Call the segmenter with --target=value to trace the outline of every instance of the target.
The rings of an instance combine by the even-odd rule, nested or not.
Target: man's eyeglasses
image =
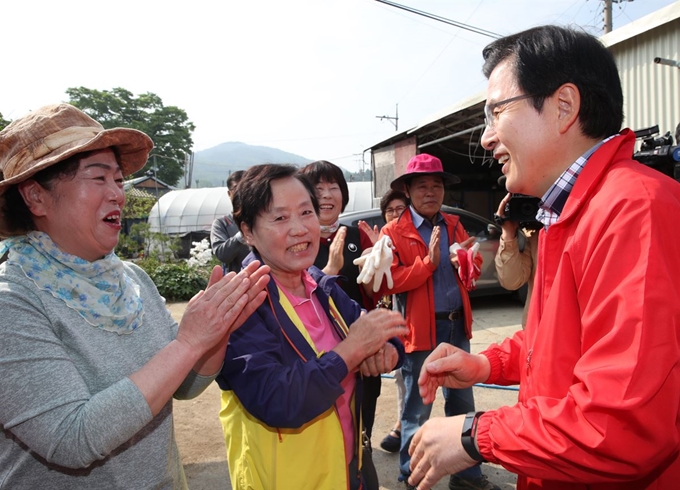
[[[400,215],[406,208],[406,206],[396,206],[398,207],[390,208],[386,208],[385,212],[386,216],[388,214],[395,214]]]
[[[493,129],[495,124],[497,120],[497,114],[494,113],[494,110],[499,107],[507,104],[512,102],[534,97],[534,94],[525,94],[513,97],[497,102],[490,104],[484,106],[485,124],[489,129]]]

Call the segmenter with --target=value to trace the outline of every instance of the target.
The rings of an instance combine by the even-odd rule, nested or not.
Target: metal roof
[[[187,189],[170,191],[161,197],[150,212],[148,220],[150,231],[176,235],[182,235],[195,231],[209,231],[215,218],[226,215],[232,212],[232,205],[227,193],[228,187]]]
[[[680,17],[680,1],[679,1],[660,9],[626,25],[616,29],[600,37],[600,39],[605,46],[610,47],[660,26],[668,23]]]
[[[148,180],[152,180],[165,187],[169,189],[176,189],[176,187],[168,185],[159,179],[155,178],[152,176],[143,176],[135,178],[124,181],[124,187],[126,190],[130,187],[135,186],[139,184]]]
[[[453,156],[462,157],[472,162],[482,163],[486,161],[486,155],[475,146],[474,131],[483,128],[484,115],[483,109],[486,98],[486,88],[480,92],[463,99],[437,113],[426,117],[414,127],[375,144],[366,150],[374,150],[383,148],[405,139],[409,136],[417,136],[418,150],[428,148],[428,152],[443,158],[447,153]],[[600,37],[600,39],[606,46],[610,47],[662,25],[671,22],[680,16],[680,0]],[[440,148],[438,153],[434,148],[437,144]],[[479,143],[480,132],[476,139],[476,143]]]
[[[126,193],[127,194],[134,197],[148,199],[156,199],[156,196],[142,189],[138,189],[134,187],[130,186],[130,187],[124,189]]]

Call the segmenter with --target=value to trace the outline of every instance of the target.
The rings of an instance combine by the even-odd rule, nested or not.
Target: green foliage
[[[0,131],[6,127],[8,124],[9,126],[10,121],[4,119],[4,118],[2,115],[2,113],[0,113]]]
[[[126,203],[122,211],[123,219],[130,218],[148,218],[151,210],[156,202],[156,200],[152,198],[146,198],[135,196],[128,192],[126,192]]]
[[[116,255],[122,258],[134,258],[138,257],[143,250],[143,244],[131,236],[120,233],[118,243],[115,249]]]
[[[181,239],[156,232],[151,232],[149,222],[136,223],[130,227],[130,231],[128,235],[121,234],[116,249],[116,254],[123,258],[152,257],[161,262],[170,259],[177,258],[177,253],[181,247]]]
[[[175,106],[164,106],[160,97],[149,92],[135,96],[128,90],[121,88],[100,91],[83,87],[71,87],[66,90],[70,103],[82,110],[100,123],[106,128],[123,127],[138,129],[151,137],[155,146],[152,153],[158,155],[158,159],[151,157],[146,166],[134,175],[141,176],[156,163],[158,178],[167,184],[175,185],[183,174],[185,155],[190,152],[193,145],[191,134],[196,127],[189,120],[185,111]]]
[[[190,267],[185,261],[166,263],[162,263],[154,258],[140,260],[137,264],[147,272],[155,284],[162,296],[171,301],[184,301],[188,300],[201,290],[206,288],[208,283],[206,272],[202,269]]]

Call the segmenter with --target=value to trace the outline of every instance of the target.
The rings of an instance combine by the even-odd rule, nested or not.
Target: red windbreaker
[[[411,213],[407,210],[397,219],[392,221],[384,226],[381,233],[390,237],[395,248],[391,270],[394,283],[393,288],[388,290],[384,281],[378,295],[408,292],[404,316],[411,332],[403,339],[406,352],[433,350],[436,346],[436,329],[434,305],[434,296],[432,274],[436,268],[428,258],[429,245],[425,244],[413,223]],[[449,244],[465,241],[469,237],[457,216],[442,213],[447,225]],[[455,273],[462,299],[467,337],[472,338],[472,313],[468,294],[459,277]],[[475,262],[481,270],[482,258],[480,253],[475,257]],[[448,260],[448,257],[441,257],[440,260]]]
[[[621,135],[603,144],[589,160],[577,180],[559,220],[540,236],[538,263],[527,327],[508,340],[485,351],[493,369],[488,383],[509,384],[520,382],[519,404],[485,413],[480,419],[477,437],[481,455],[519,475],[517,490],[533,489],[632,490],[675,490],[680,488],[680,249],[680,184],[631,159],[635,137],[629,129]]]

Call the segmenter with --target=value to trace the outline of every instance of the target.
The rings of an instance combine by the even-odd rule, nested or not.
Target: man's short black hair
[[[483,73],[488,78],[499,63],[508,59],[513,68],[519,88],[526,94],[533,94],[533,105],[540,112],[546,97],[551,96],[564,83],[572,83],[578,88],[581,98],[579,122],[583,134],[592,138],[604,138],[620,131],[623,121],[623,97],[620,79],[614,58],[598,39],[584,31],[549,25],[534,28],[496,40],[483,49],[484,60]]]

